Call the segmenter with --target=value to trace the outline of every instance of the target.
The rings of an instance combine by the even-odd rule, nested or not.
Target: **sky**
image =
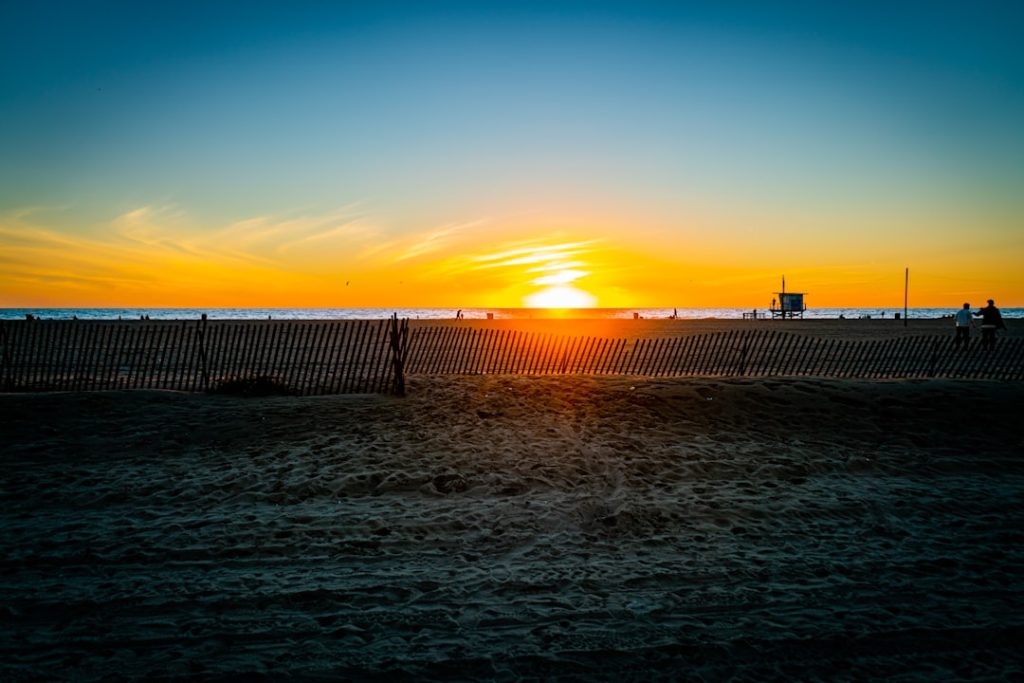
[[[722,2],[224,3],[174,2],[7,2],[0,11],[0,307],[432,307],[593,306],[624,307],[766,307],[785,274],[789,291],[806,291],[809,307],[902,306],[905,268],[910,268],[910,306],[956,307],[993,297],[1001,307],[1024,304],[1024,4],[977,2]]]

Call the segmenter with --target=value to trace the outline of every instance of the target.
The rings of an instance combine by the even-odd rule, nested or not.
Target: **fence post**
[[[205,340],[207,324],[207,316],[204,312],[198,322],[198,339],[202,379],[202,390],[207,391],[209,387],[209,378]]]
[[[938,348],[938,341],[937,339],[932,342],[931,354],[929,362],[928,377],[934,377],[936,369]]]
[[[738,376],[745,376],[746,370],[746,364],[748,352],[749,336],[745,330],[742,337],[742,346],[740,356]]]
[[[12,373],[9,346],[9,341],[6,320],[0,323],[0,344],[2,344],[2,366],[0,366],[0,389],[7,390],[8,379]]]
[[[390,321],[390,345],[392,353],[392,359],[394,370],[394,376],[393,393],[398,396],[405,396],[404,357],[403,344],[400,343],[400,335],[397,316],[395,312]]]

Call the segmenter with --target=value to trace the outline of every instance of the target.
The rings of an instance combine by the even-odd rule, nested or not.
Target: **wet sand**
[[[275,680],[851,680],[1022,680],[1024,673],[1024,430],[1019,415],[1024,389],[1018,382],[744,380],[478,376],[411,378],[408,397],[344,396],[251,399],[156,392],[0,395],[0,680],[207,679],[259,676]]]

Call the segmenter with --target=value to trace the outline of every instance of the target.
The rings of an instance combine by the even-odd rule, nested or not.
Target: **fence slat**
[[[449,326],[445,331],[441,344],[435,352],[435,361],[432,370],[434,374],[447,372],[447,359],[450,354],[450,348],[454,345],[458,330]]]
[[[649,374],[653,377],[660,376],[662,367],[669,352],[670,347],[675,340],[672,338],[660,338],[655,354],[651,357]]]
[[[541,333],[531,332],[529,346],[524,361],[525,374],[534,374],[532,370],[536,364],[541,342]]]
[[[368,325],[368,321],[360,320],[356,324],[346,366],[346,375],[344,392],[347,393],[356,391],[358,384],[358,365]]]
[[[48,329],[45,336],[45,342],[43,348],[43,358],[41,359],[44,369],[44,386],[54,387],[58,376],[59,370],[56,363],[56,357],[58,338],[62,327],[61,321],[48,322]]]
[[[631,349],[629,353],[629,357],[624,374],[629,375],[635,374],[640,354],[645,343],[645,339],[637,339],[632,340]]]
[[[720,376],[730,349],[732,332],[719,331],[715,333],[715,338],[707,356],[705,370],[704,374],[708,376]]]
[[[121,388],[125,390],[135,389],[135,378],[140,370],[140,358],[145,330],[143,324],[133,321],[127,324],[128,333],[124,351],[121,361],[123,370],[119,382]]]
[[[472,349],[472,357],[471,370],[472,374],[485,374],[488,354],[490,348],[494,342],[495,330],[483,329],[478,336],[473,337],[469,334],[469,330],[460,330],[460,336],[463,343]]]
[[[176,326],[168,322],[165,326],[165,333],[162,340],[161,351],[161,366],[157,373],[157,384],[158,388],[167,389],[168,378],[173,367],[172,360],[176,352],[175,337]]]
[[[204,328],[206,361],[206,372],[204,378],[205,390],[213,389],[215,383],[219,383],[221,371],[220,365],[222,353],[222,348],[226,329],[223,324],[209,324]]]
[[[687,363],[686,375],[691,377],[699,374],[700,365],[703,353],[710,340],[710,335],[701,333],[695,341],[693,351]]]
[[[537,346],[533,361],[532,371],[531,374],[541,374],[545,365],[546,360],[550,353],[550,335],[546,333],[538,334]]]
[[[387,340],[388,326],[386,320],[379,320],[371,339],[371,345],[367,350],[367,355],[363,357],[369,366],[366,370],[366,380],[363,386],[363,393],[367,393],[379,382],[383,369],[383,361],[387,347]]]
[[[806,358],[808,345],[811,340],[811,337],[800,337],[794,347],[789,363],[789,369],[788,374],[791,376],[800,376],[806,374],[806,365],[804,362]]]
[[[333,372],[330,385],[333,393],[339,393],[343,392],[343,385],[347,351],[352,330],[354,326],[349,320],[340,324],[341,337],[337,348],[335,351],[335,360],[333,364]]]
[[[306,358],[304,362],[305,366],[302,381],[305,388],[306,395],[312,395],[314,391],[316,373],[323,348],[326,343],[326,336],[329,325],[323,321],[315,323],[315,333]]]
[[[424,355],[427,351],[427,349],[432,348],[434,341],[437,337],[437,328],[425,328],[424,330],[413,330],[413,341],[409,350],[408,364],[405,371],[411,374],[421,372],[421,363]]]
[[[390,322],[386,318],[378,321],[371,340],[371,345],[365,360],[368,364],[367,373],[367,382],[364,386],[364,394],[373,391],[380,391],[379,387],[388,379],[388,364],[387,360],[390,350],[389,336]]]
[[[503,358],[500,370],[501,374],[507,374],[511,365],[519,351],[519,346],[522,336],[521,332],[513,330],[510,333],[508,344],[508,348]]]
[[[317,357],[318,365],[313,381],[316,395],[325,393],[323,389],[330,356],[332,351],[336,344],[336,339],[338,324],[335,322],[328,322],[326,325],[324,344]]]
[[[449,368],[452,356],[455,354],[455,349],[459,343],[459,337],[462,331],[457,328],[449,328],[449,333],[446,337],[440,353],[437,357],[437,367],[434,373],[447,373],[451,372]]]
[[[443,344],[438,350],[436,358],[436,364],[435,373],[446,374],[452,372],[458,361],[458,356],[456,352],[461,344],[466,344],[469,330],[465,330],[455,327],[448,327],[446,331]],[[472,371],[473,362],[471,359],[469,365]],[[471,355],[475,356],[476,348]]]
[[[710,361],[715,348],[719,340],[719,335],[716,333],[709,333],[707,337],[705,346],[702,350],[701,356],[698,360],[697,374],[701,376],[708,376],[710,367]]]
[[[596,368],[604,354],[604,350],[608,345],[608,340],[595,337],[591,351],[583,370],[583,375],[593,375]]]
[[[625,339],[620,339],[620,342],[617,346],[615,354],[613,356],[609,371],[610,374],[620,374],[626,362],[627,356],[627,352],[626,350],[629,346],[629,342]]]
[[[657,338],[652,346],[651,351],[644,362],[644,375],[649,376],[654,376],[659,358],[663,352],[666,340],[663,338]]]
[[[239,376],[243,379],[251,379],[256,377],[254,360],[257,344],[257,339],[262,328],[262,323],[245,324],[246,332],[242,349],[239,355],[241,365]]]
[[[103,369],[100,388],[106,390],[114,389],[115,370],[117,358],[120,337],[123,327],[112,324],[109,328],[110,332],[109,337],[107,351],[105,355],[105,365]],[[61,366],[62,371],[63,373],[63,366]]]
[[[232,381],[242,379],[244,367],[244,354],[247,344],[247,338],[250,327],[233,323],[232,328],[233,332],[230,350],[227,355],[227,359],[229,363],[228,375],[228,379]]]
[[[794,355],[796,347],[799,341],[797,336],[787,332],[785,335],[785,342],[779,353],[779,358],[776,375],[785,377],[792,375],[791,366],[791,361]]]

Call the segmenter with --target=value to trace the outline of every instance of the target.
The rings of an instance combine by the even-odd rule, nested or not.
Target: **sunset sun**
[[[588,271],[578,269],[585,264],[577,260],[567,263],[556,257],[530,269],[530,272],[544,273],[531,281],[532,285],[544,288],[525,297],[524,302],[528,308],[551,308],[556,309],[589,308],[597,305],[597,297],[571,284],[589,275]]]
[[[596,306],[597,300],[592,294],[569,285],[560,285],[546,288],[526,297],[524,302],[528,308],[549,308],[558,309],[581,308],[591,308]]]

